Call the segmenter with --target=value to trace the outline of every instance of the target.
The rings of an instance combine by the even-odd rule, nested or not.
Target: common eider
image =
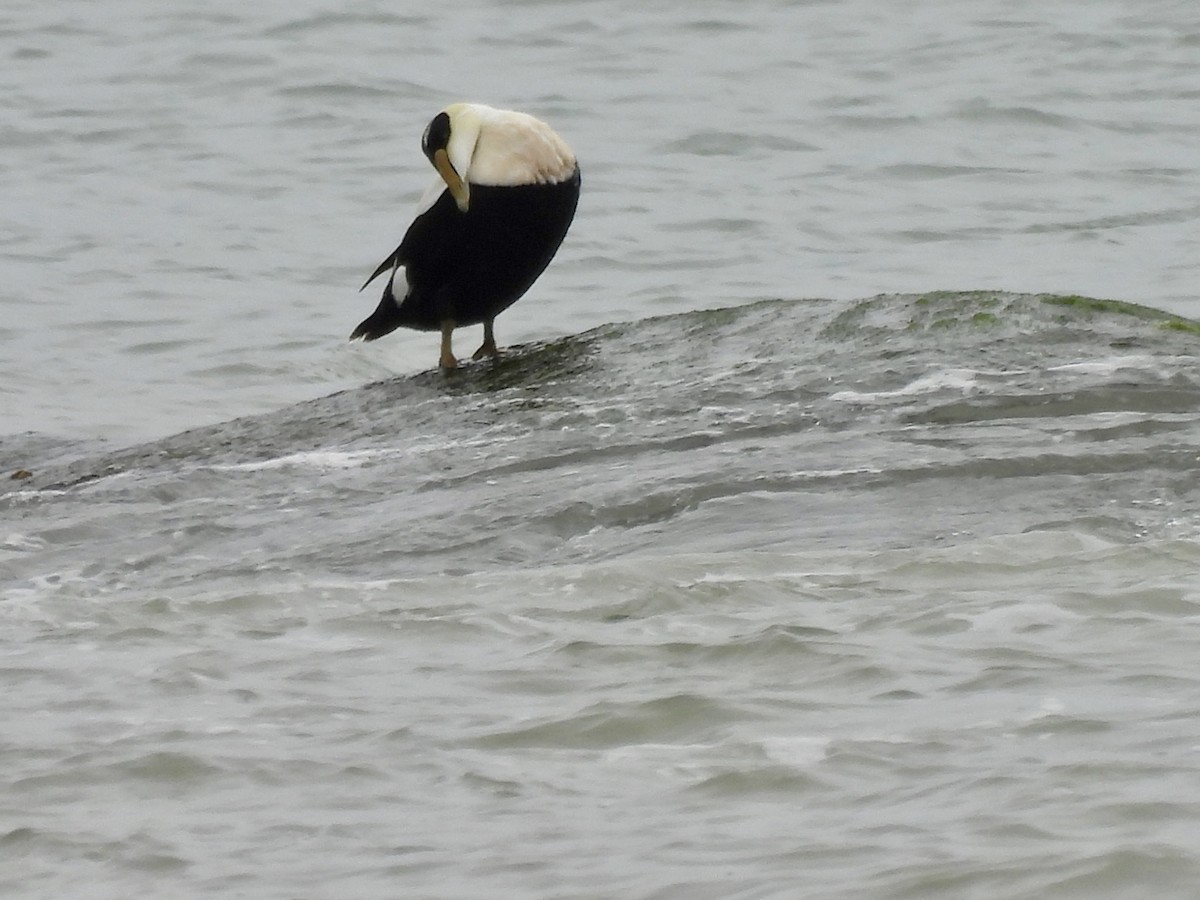
[[[454,328],[483,323],[483,343],[471,358],[498,357],[493,328],[494,319],[528,290],[556,253],[572,221],[582,183],[576,158],[565,142],[545,123],[527,114],[471,103],[456,103],[436,115],[422,134],[422,150],[439,174],[420,202],[418,211],[398,248],[377,267],[362,288],[386,271],[392,270],[377,309],[352,332],[350,339],[376,340],[399,327],[441,332],[440,366],[448,370],[458,366],[450,345]]]

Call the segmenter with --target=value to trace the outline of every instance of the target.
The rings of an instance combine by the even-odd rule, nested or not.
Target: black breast
[[[470,210],[460,213],[448,191],[443,192],[434,205],[412,223],[399,249],[410,288],[400,310],[406,326],[434,331],[448,318],[460,325],[472,325],[491,319],[521,297],[539,276],[556,253],[573,218],[581,188],[578,168],[571,179],[561,183],[504,187],[470,185]]]

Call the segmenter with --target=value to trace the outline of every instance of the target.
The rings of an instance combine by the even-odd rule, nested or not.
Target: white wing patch
[[[411,288],[407,278],[406,268],[402,265],[398,265],[393,271],[391,276],[392,296],[393,301],[398,308],[409,295]],[[397,282],[400,282],[404,289],[402,293],[397,292]]]

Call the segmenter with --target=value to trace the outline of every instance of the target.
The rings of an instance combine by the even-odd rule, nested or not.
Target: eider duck
[[[473,103],[454,103],[435,116],[423,133],[422,150],[439,174],[420,202],[416,216],[396,250],[381,263],[362,286],[391,269],[379,306],[349,337],[373,341],[400,327],[441,332],[440,366],[447,370],[458,366],[450,344],[454,328],[483,323],[483,343],[471,358],[498,357],[493,328],[494,319],[526,292],[554,257],[573,219],[582,182],[576,158],[566,143],[545,123],[529,115]]]

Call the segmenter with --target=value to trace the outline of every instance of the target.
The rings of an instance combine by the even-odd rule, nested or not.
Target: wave
[[[738,549],[901,547],[968,537],[1073,527],[1120,542],[1153,532],[1181,535],[1195,528],[1189,502],[1197,466],[1199,323],[1133,304],[1068,296],[975,291],[881,296],[859,301],[775,300],[604,326],[578,335],[515,347],[501,361],[393,379],[118,451],[72,455],[34,437],[6,439],[7,455],[32,477],[6,483],[0,506],[24,517],[28,535],[65,527],[76,550],[86,540],[115,558],[143,556],[162,580],[275,568],[371,576],[432,574]]]

